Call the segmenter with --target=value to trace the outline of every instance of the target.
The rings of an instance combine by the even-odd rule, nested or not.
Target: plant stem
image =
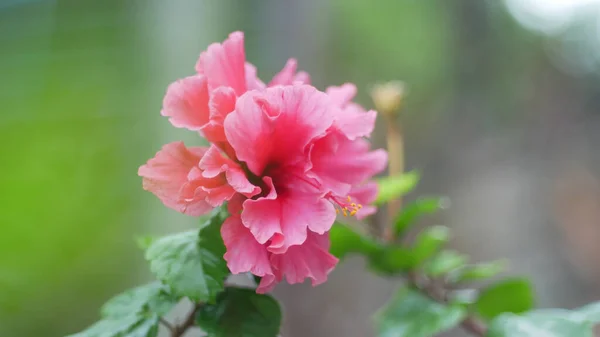
[[[159,320],[159,322],[165,326],[172,334],[174,330],[174,329],[173,325],[169,322],[167,321],[162,317],[160,317]]]
[[[195,303],[193,308],[188,314],[184,321],[180,324],[176,326],[171,329],[171,337],[179,337],[183,336],[190,327],[194,326],[195,319],[196,313],[201,306],[201,304],[197,303]]]
[[[388,171],[390,176],[398,175],[404,173],[404,142],[400,124],[394,119],[392,114],[383,114],[386,116],[387,128],[386,139],[387,137],[388,163]],[[391,222],[402,206],[402,198],[398,197],[397,199],[389,202],[387,206],[388,210],[388,221]],[[383,236],[385,241],[390,242],[395,241],[393,230],[390,225],[384,228]]]
[[[447,303],[448,293],[446,288],[442,285],[437,285],[429,280],[422,282],[418,279],[418,274],[414,271],[410,271],[407,276],[407,280],[409,284],[422,292],[430,298],[440,303],[445,304]],[[460,324],[463,329],[475,336],[484,337],[487,331],[486,325],[480,320],[472,315],[468,315]]]

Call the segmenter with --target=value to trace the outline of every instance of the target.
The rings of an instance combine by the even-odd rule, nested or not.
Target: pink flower
[[[267,292],[284,278],[290,283],[299,283],[310,277],[314,286],[323,282],[338,260],[329,253],[328,233],[338,212],[363,217],[374,212],[376,208],[366,205],[374,200],[377,192],[376,186],[368,180],[384,168],[387,158],[384,150],[370,151],[370,144],[362,137],[368,137],[373,130],[376,113],[351,102],[357,89],[351,84],[328,88],[326,94],[310,86],[308,73],[297,72],[297,60],[289,59],[282,71],[266,85],[257,78],[255,67],[246,61],[242,33],[236,32],[221,44],[212,44],[201,55],[196,67],[197,74],[178,81],[170,85],[165,96],[162,113],[175,126],[197,131],[212,144],[207,148],[193,147],[187,148],[180,142],[168,144],[139,169],[144,188],[152,192],[167,206],[185,214],[198,216],[228,201],[230,216],[220,229],[227,251],[224,257],[232,273],[250,272],[263,278],[257,292]]]
[[[326,94],[317,90],[312,86],[296,84],[291,86],[281,86],[245,93],[237,102],[235,111],[228,115],[224,123],[226,136],[240,161],[245,162],[252,180],[260,183],[262,193],[256,197],[247,199],[241,204],[241,214],[234,213],[223,228],[222,235],[228,251],[225,257],[233,273],[249,271],[263,277],[259,291],[266,291],[285,277],[289,283],[298,283],[310,277],[315,285],[325,281],[327,273],[334,267],[337,260],[328,253],[327,234],[336,217],[336,205],[343,213],[362,214],[359,206],[348,197],[355,186],[357,195],[366,200],[370,198],[368,192],[361,192],[358,187],[384,168],[387,159],[385,151],[369,151],[369,144],[364,140],[346,136],[335,124],[345,118],[338,105]],[[244,250],[255,252],[252,256],[235,252],[241,245],[241,240],[248,241]]]

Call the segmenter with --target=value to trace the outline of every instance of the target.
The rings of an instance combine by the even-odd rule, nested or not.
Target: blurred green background
[[[483,259],[507,256],[514,262],[514,271],[530,275],[539,286],[541,305],[572,306],[598,297],[600,267],[593,257],[600,253],[595,243],[600,239],[600,203],[598,142],[600,105],[598,0],[425,1],[399,0],[268,0],[246,1],[172,0],[0,0],[0,159],[0,226],[0,337],[62,336],[79,330],[95,320],[98,306],[112,294],[149,278],[142,254],[133,242],[136,234],[172,232],[193,225],[195,220],[166,209],[152,195],[143,191],[136,170],[167,141],[184,140],[190,145],[202,142],[192,133],[173,128],[159,113],[165,88],[171,81],[192,73],[197,56],[209,43],[223,40],[233,29],[246,32],[247,58],[259,67],[259,74],[265,81],[281,68],[288,57],[298,57],[301,68],[310,72],[318,88],[350,81],[359,84],[359,101],[369,107],[368,88],[379,81],[400,79],[408,84],[409,93],[402,121],[406,132],[409,167],[423,170],[426,180],[418,192],[447,194],[455,201],[451,212],[439,219],[458,229],[457,247]],[[302,287],[282,287],[276,292],[286,305],[286,336],[370,336],[368,315],[385,301],[387,282],[365,276],[361,262],[350,263],[332,275],[332,282],[311,292]],[[342,299],[349,291],[357,295],[352,303],[344,303]],[[376,131],[375,144],[383,145],[383,132]]]

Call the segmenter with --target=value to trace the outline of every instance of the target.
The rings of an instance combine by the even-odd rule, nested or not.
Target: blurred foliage
[[[92,308],[116,290],[136,280],[136,267],[141,259],[131,245],[133,233],[139,228],[143,215],[139,210],[140,183],[136,176],[137,167],[144,156],[136,148],[151,137],[151,133],[140,133],[136,115],[149,111],[148,100],[141,97],[143,85],[130,66],[133,61],[132,23],[123,16],[124,4],[119,1],[112,0],[103,2],[43,1],[19,3],[0,9],[0,71],[4,85],[0,93],[3,111],[0,117],[0,156],[3,160],[0,182],[3,198],[0,220],[4,232],[0,239],[0,336],[59,335],[93,318]]]

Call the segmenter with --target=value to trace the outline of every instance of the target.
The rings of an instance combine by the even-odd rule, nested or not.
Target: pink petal
[[[326,92],[329,96],[333,104],[339,108],[336,112],[336,116],[334,124],[336,128],[346,135],[349,139],[353,140],[359,137],[366,137],[370,135],[374,128],[376,117],[376,111],[371,111],[365,112],[364,108],[357,104],[351,102],[356,94],[357,90],[355,85],[351,83],[346,83],[341,86],[332,86],[327,88]]]
[[[217,187],[211,188],[201,187],[206,193],[206,202],[210,204],[210,205],[214,207],[218,207],[222,205],[226,201],[231,199],[236,193],[236,192],[231,186],[227,184],[222,185]]]
[[[226,176],[228,184],[237,192],[240,193],[249,198],[254,196],[260,193],[261,189],[257,186],[253,185],[248,179],[244,171],[237,165],[229,168],[226,172]]]
[[[290,195],[282,198],[281,209],[281,216],[280,220],[282,232],[281,234],[275,234],[268,248],[269,251],[275,253],[285,253],[291,246],[302,244],[306,239],[307,229],[320,234],[324,234],[330,229],[334,222],[336,217],[334,206],[329,202],[316,195]]]
[[[271,291],[277,284],[277,283],[281,281],[281,279],[277,279],[276,276],[267,274],[261,278],[261,281],[258,286],[256,290],[256,292],[260,294],[264,294]]]
[[[247,61],[245,66],[246,76],[246,80],[247,90],[261,90],[265,88],[266,87],[264,83],[257,77],[257,71],[256,67],[252,64],[248,62]]]
[[[208,178],[212,178],[227,170],[231,164],[236,164],[223,156],[219,150],[215,145],[211,145],[202,158],[199,163],[199,168],[203,170],[202,172],[202,176]]]
[[[341,86],[331,86],[326,89],[326,93],[330,96],[332,103],[336,105],[341,108],[343,108],[353,99],[356,94],[357,90],[355,85],[351,83],[346,83]]]
[[[241,194],[237,194],[228,202],[227,207],[229,214],[234,215],[239,215],[241,212],[243,207],[242,206],[243,202],[248,198],[245,197]]]
[[[181,193],[188,183],[188,175],[193,168],[197,165],[206,150],[205,148],[186,148],[182,142],[175,142],[167,144],[151,159],[144,165],[139,168],[138,175],[143,176],[143,188],[153,193],[168,207],[189,215],[196,216],[203,214],[213,209],[203,198],[185,199]]]
[[[386,151],[382,150],[369,151],[369,144],[366,140],[358,139],[352,141],[342,136],[338,133],[332,133],[327,136],[315,142],[310,153],[311,166],[310,170],[307,174],[324,185],[324,187],[339,195],[344,195],[348,193],[350,186],[362,183],[381,171],[385,168],[387,161],[387,155]]]
[[[305,85],[296,85],[292,86],[280,86],[269,88],[262,92],[253,91],[245,94],[238,99],[235,111],[227,116],[225,122],[225,133],[239,160],[245,161],[251,171],[255,174],[261,176],[267,164],[274,166],[292,165],[305,160],[305,155],[308,144],[318,137],[322,137],[333,121],[333,114],[329,111],[330,105],[327,95],[318,91],[313,87]]]
[[[296,73],[297,67],[297,61],[291,57],[286,63],[283,69],[277,74],[273,78],[269,84],[269,86],[284,85],[291,85],[296,83],[305,84],[310,84],[310,79],[309,75],[305,72],[300,72]]]
[[[261,244],[265,243],[276,233],[282,234],[280,219],[280,200],[277,200],[277,195],[271,177],[264,177],[263,180],[269,188],[269,193],[265,197],[261,197],[256,200],[248,199],[243,203],[242,222],[250,231],[257,241]]]
[[[374,129],[377,113],[373,110],[365,112],[363,108],[356,104],[352,103],[342,110],[336,115],[336,120],[334,123],[335,127],[338,129],[351,140],[361,137],[368,137]]]
[[[247,197],[251,197],[259,193],[260,193],[260,188],[250,183],[245,173],[238,164],[230,159],[225,157],[215,145],[212,145],[205,154],[199,164],[199,168],[202,169],[202,176],[206,178],[211,178],[216,177],[222,173],[225,173],[228,185],[235,191],[243,194]]]
[[[310,76],[307,72],[301,71],[297,73],[294,79],[294,83],[310,84],[311,82]]]
[[[237,274],[246,272],[250,272],[255,275],[264,277],[273,274],[266,250],[264,246],[258,243],[250,232],[241,222],[240,216],[231,216],[226,219],[221,228],[221,234],[227,250],[224,257],[230,270],[233,274]]]
[[[274,253],[284,253],[290,246],[302,244],[306,239],[307,229],[322,234],[331,228],[336,216],[335,209],[331,203],[323,199],[318,191],[310,191],[310,185],[298,179],[294,180],[284,177],[276,177],[281,180],[285,180],[285,186],[282,186],[282,193],[275,193],[274,186],[267,197],[245,201],[243,206],[242,219],[244,225],[248,227],[260,244],[265,243],[270,239],[268,250]],[[264,181],[270,184],[272,180],[268,179]]]
[[[170,117],[169,120],[175,127],[184,128],[196,131],[201,129],[209,121],[209,106],[208,108],[209,96],[206,78],[203,76],[195,75],[176,81],[169,86],[163,101],[163,108],[160,114]]]
[[[234,110],[237,97],[234,90],[229,87],[220,87],[212,91],[211,98],[209,103],[211,120],[222,124],[226,116]]]
[[[230,34],[228,38],[222,44],[216,43],[211,44],[205,52],[201,53],[200,57],[196,65],[196,70],[199,74],[203,74],[207,77],[209,89],[215,89],[221,86],[232,87],[238,96],[242,94],[246,91],[246,77],[245,70],[246,66],[244,44],[244,36],[242,32],[235,32]]]
[[[283,254],[271,254],[270,260],[275,273],[275,277],[285,277],[288,283],[292,284],[304,282],[305,278],[311,278],[313,287],[327,281],[327,276],[333,269],[339,260],[328,252],[329,246],[329,239],[327,234],[321,235],[309,232],[306,240],[302,245],[292,246]]]

